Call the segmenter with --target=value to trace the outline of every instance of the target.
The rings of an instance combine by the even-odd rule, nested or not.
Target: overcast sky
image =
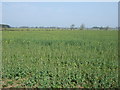
[[[118,25],[118,3],[116,2],[6,2],[2,3],[2,23],[7,24],[8,24],[15,27],[18,26],[53,26],[68,27],[72,24],[75,24],[76,27],[79,27],[82,23],[85,24],[86,27],[100,26],[104,26],[117,27]]]

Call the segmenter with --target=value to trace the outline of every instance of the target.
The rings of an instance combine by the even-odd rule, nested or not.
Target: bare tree
[[[73,30],[75,26],[73,23],[70,27],[71,30]]]
[[[82,25],[81,23],[80,30],[84,30],[85,29],[85,25],[83,23]]]
[[[105,30],[106,30],[110,29],[108,25],[106,28],[105,26]]]

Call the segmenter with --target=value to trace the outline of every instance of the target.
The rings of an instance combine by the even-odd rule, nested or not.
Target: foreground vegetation
[[[2,57],[2,65],[3,63],[2,73],[3,87],[28,87],[49,88],[47,87],[56,88],[73,88],[71,87],[78,88],[93,88],[91,87],[98,88],[118,87],[118,57],[117,53],[118,47],[117,41],[118,43],[117,36],[117,31],[97,31],[91,30],[93,31],[82,30],[84,31],[28,31],[4,31],[2,32],[3,38],[2,42],[3,46]]]

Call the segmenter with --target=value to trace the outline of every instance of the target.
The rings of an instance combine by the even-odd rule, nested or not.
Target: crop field
[[[2,81],[2,85],[5,89],[5,87],[10,88],[10,87],[23,88],[35,87],[42,88],[109,88],[113,88],[118,87],[118,31],[113,30],[109,31],[101,30],[72,30],[66,31],[68,30],[59,31],[55,30],[57,31],[2,31]]]

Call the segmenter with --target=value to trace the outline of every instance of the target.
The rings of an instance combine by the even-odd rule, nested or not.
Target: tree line
[[[0,24],[0,28],[4,28],[5,31],[7,27],[8,28],[38,28],[51,29],[64,29],[77,30],[75,29],[79,30],[77,29],[81,30],[92,29],[101,30],[105,30],[114,29],[108,26],[104,27],[100,26],[102,27],[95,26],[91,28],[87,28],[86,29],[85,24],[81,24],[80,27],[75,27],[75,24],[71,24],[70,27],[65,28],[67,27],[42,27],[44,26],[40,27],[36,27],[38,26],[34,27],[25,26],[15,27],[11,27],[10,25],[4,24]],[[114,28],[120,30],[120,26],[119,28]]]

